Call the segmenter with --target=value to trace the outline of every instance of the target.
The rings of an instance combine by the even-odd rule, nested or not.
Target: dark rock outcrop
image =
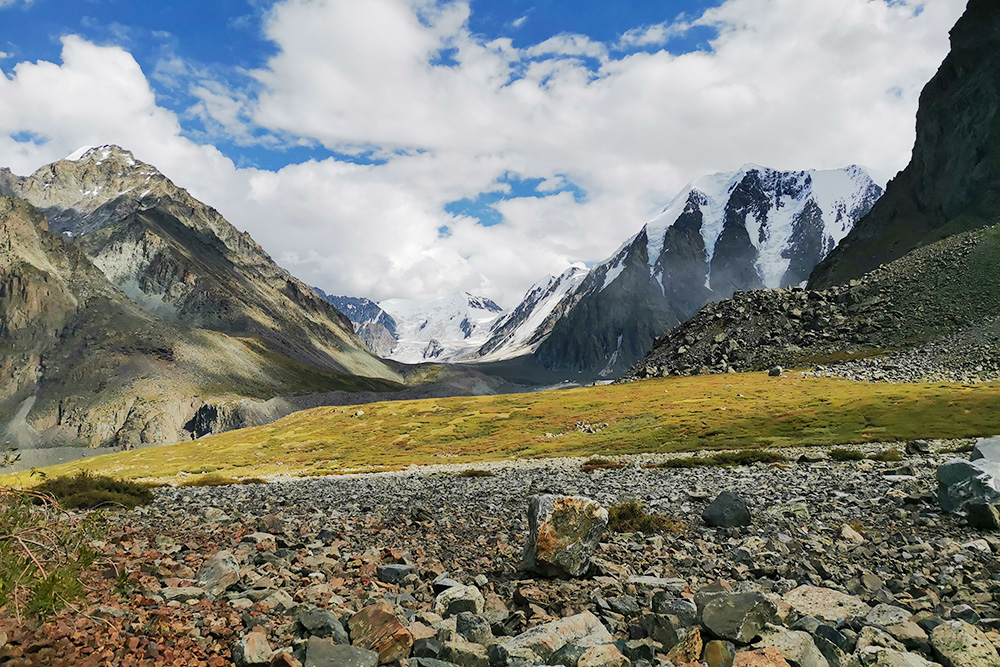
[[[910,164],[889,183],[885,194],[830,255],[817,266],[810,280],[810,287],[820,289],[851,280],[922,245],[926,245],[948,235],[996,223],[1000,209],[1000,5],[993,0],[970,0],[966,12],[951,31],[951,52],[921,94],[917,120],[917,135]]]

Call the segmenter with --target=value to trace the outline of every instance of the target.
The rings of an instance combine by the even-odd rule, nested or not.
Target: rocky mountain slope
[[[741,294],[729,301],[705,308],[694,318],[658,340],[653,350],[628,373],[627,378],[765,368],[771,365],[804,366],[876,356],[879,360],[849,371],[871,379],[995,378],[1000,375],[995,362],[983,359],[981,343],[996,333],[1000,304],[997,264],[1000,259],[1000,226],[983,226],[996,216],[1000,174],[983,163],[990,160],[984,153],[975,162],[962,161],[969,147],[984,147],[996,140],[994,128],[967,119],[1000,113],[997,101],[987,110],[982,97],[969,95],[970,87],[1000,80],[1000,62],[992,55],[976,62],[969,60],[969,48],[1000,47],[1000,6],[973,0],[952,33],[954,50],[922,95],[919,114],[920,134],[910,166],[891,184],[889,201],[881,200],[829,263],[818,266],[811,282],[823,285],[918,245],[910,252],[848,284],[823,290]],[[931,137],[942,159],[933,159],[927,147]],[[897,235],[902,240],[886,255],[886,244]],[[944,336],[959,347],[941,345]],[[899,373],[899,362],[904,361],[907,371]],[[915,210],[924,211],[919,219],[912,217]],[[936,197],[940,204],[928,205]]]
[[[916,139],[910,164],[889,183],[885,195],[828,258],[818,266],[809,283],[812,288],[824,288],[856,278],[886,262],[899,258],[911,249],[955,233],[997,223],[1000,209],[1000,6],[992,0],[970,0],[965,14],[951,31],[951,52],[921,94],[916,123]]]
[[[223,332],[260,337],[273,350],[299,362],[331,371],[398,380],[398,376],[360,345],[348,321],[303,284],[277,265],[252,238],[234,228],[214,209],[198,201],[151,166],[135,159],[130,152],[113,145],[82,150],[23,179],[8,173],[0,178],[8,191],[46,212],[51,231],[71,240],[85,252],[106,277],[146,310],[165,320]]]
[[[401,375],[368,352],[341,314],[272,262],[252,238],[235,230],[214,210],[195,200],[152,168],[115,146],[85,151],[21,179],[5,170],[0,176],[0,190],[10,194],[0,208],[0,320],[3,355],[0,372],[0,440],[20,446],[71,444],[132,446],[145,443],[162,443],[276,418],[293,407],[261,402],[283,396],[338,390],[383,391],[400,387]]]
[[[663,212],[623,245],[612,257],[583,274],[560,277],[559,286],[570,285],[554,304],[549,300],[543,310],[535,307],[539,286],[532,288],[524,302],[507,319],[522,326],[515,336],[510,325],[499,327],[480,350],[480,358],[499,359],[530,351],[539,365],[551,369],[613,377],[619,375],[650,349],[657,335],[694,315],[704,304],[726,298],[739,290],[786,287],[804,282],[813,266],[848,233],[856,221],[869,211],[882,192],[863,169],[856,167],[827,171],[784,172],[749,164],[737,171],[699,178],[679,194]],[[531,331],[525,331],[524,322],[531,322]]]
[[[319,295],[350,320],[355,332],[364,343],[373,353],[382,358],[387,358],[398,343],[397,332],[397,326],[395,320],[383,310],[374,301],[361,297],[339,296],[328,295],[318,288],[314,288]]]

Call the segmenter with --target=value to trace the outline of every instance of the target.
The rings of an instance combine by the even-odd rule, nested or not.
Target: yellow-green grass
[[[44,469],[47,475],[68,475],[86,469],[126,479],[188,479],[201,473],[241,478],[286,474],[308,476],[364,470],[395,470],[414,464],[467,463],[531,457],[584,456],[790,446],[825,446],[864,442],[986,435],[1000,430],[1000,384],[868,384],[828,378],[768,377],[766,372],[652,380],[627,384],[525,394],[383,402],[360,406],[318,408],[294,414],[269,425],[231,432],[171,446],[136,450],[75,461]],[[574,426],[580,421],[609,424],[597,433],[583,433]],[[25,475],[0,477],[0,484],[31,483]]]

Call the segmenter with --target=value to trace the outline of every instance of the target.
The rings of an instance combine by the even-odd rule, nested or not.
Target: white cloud
[[[8,8],[20,4],[27,6],[32,4],[33,0],[0,0],[0,9]]]
[[[519,29],[525,24],[529,17],[530,11],[511,21],[510,25],[515,29]]]
[[[279,51],[255,76],[262,92],[227,90],[201,80],[192,91],[200,102],[190,111],[230,137],[246,137],[256,129],[350,153],[375,148],[387,164],[362,166],[329,160],[292,165],[277,172],[237,168],[215,148],[183,138],[177,116],[157,105],[147,80],[131,56],[120,48],[95,46],[75,37],[65,37],[61,63],[21,63],[0,80],[0,162],[23,174],[84,144],[121,142],[219,210],[299,276],[329,291],[382,298],[432,296],[458,288],[481,292],[509,304],[543,274],[558,272],[573,262],[602,260],[692,178],[752,161],[780,168],[831,168],[861,162],[885,178],[906,164],[912,144],[917,95],[947,51],[947,31],[963,9],[964,0],[891,2],[873,0],[731,0],[686,22],[719,30],[708,51],[675,56],[663,51],[611,55],[613,47],[582,36],[561,35],[520,51],[507,38],[487,42],[469,31],[467,3],[426,0],[287,0],[272,9],[264,29]],[[505,223],[488,228],[444,211],[445,203],[507,188],[504,175],[543,179],[539,193],[557,192],[565,178],[587,192],[579,202],[569,193],[508,199],[497,205]],[[649,46],[669,37],[676,22],[640,27],[622,36],[634,46]],[[185,63],[170,61],[156,70],[157,79],[186,82]],[[8,136],[30,131],[48,141],[19,143]]]
[[[623,50],[639,47],[661,46],[666,44],[671,38],[685,34],[691,28],[691,24],[681,20],[671,22],[666,22],[630,29],[623,34],[616,45],[616,49]]]

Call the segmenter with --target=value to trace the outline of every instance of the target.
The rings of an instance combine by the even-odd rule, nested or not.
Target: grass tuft
[[[674,458],[650,467],[671,469],[676,468],[691,468],[713,466],[723,467],[749,465],[757,463],[776,463],[789,461],[786,457],[776,452],[761,450],[743,450],[735,451],[719,452],[704,456]]]
[[[455,477],[460,478],[473,478],[492,477],[496,474],[488,470],[476,469],[467,469],[456,473]]]
[[[647,513],[641,501],[634,499],[629,499],[616,504],[608,509],[609,520],[608,529],[615,533],[640,533],[648,535],[663,534],[679,534],[684,532],[684,523],[662,515]]]
[[[899,449],[891,448],[873,454],[867,457],[870,460],[878,461],[887,463],[892,462],[898,462],[904,460],[904,455]]]
[[[596,456],[598,457],[592,457],[584,462],[581,469],[582,471],[587,472],[595,470],[612,469],[620,469],[625,468],[625,464],[619,463],[604,457]]]
[[[831,460],[842,462],[851,461],[859,461],[864,460],[868,457],[861,451],[856,449],[844,448],[833,448],[826,453]]]
[[[151,502],[155,496],[148,485],[129,481],[119,480],[107,476],[91,474],[84,470],[74,476],[65,476],[46,479],[34,491],[53,497],[65,509],[91,509],[107,506],[119,506],[129,509]]]
[[[233,478],[218,474],[207,474],[197,478],[182,481],[178,486],[189,487],[213,487],[235,485],[262,484],[267,484],[266,480],[257,477],[241,478]]]

